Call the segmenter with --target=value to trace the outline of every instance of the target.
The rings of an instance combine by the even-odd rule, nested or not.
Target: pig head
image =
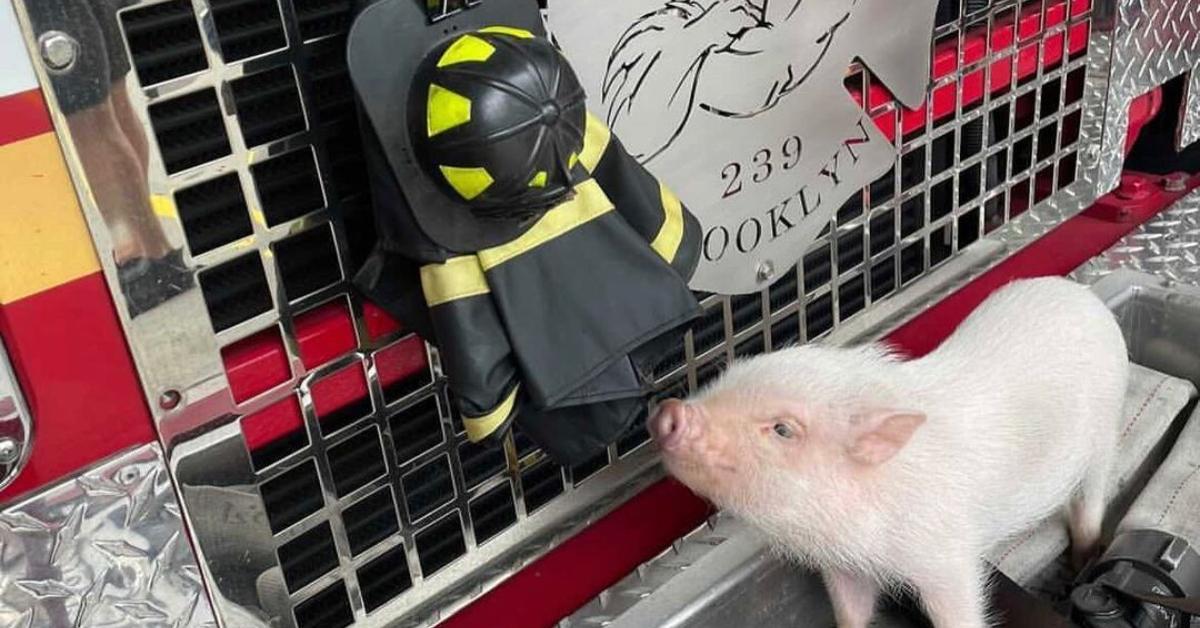
[[[845,353],[812,346],[785,350],[737,363],[712,385],[689,400],[670,399],[661,403],[648,426],[661,451],[666,469],[689,488],[724,508],[761,523],[765,514],[796,506],[856,502],[869,499],[877,480],[887,475],[882,471],[899,455],[926,420],[923,413],[902,407],[886,382],[864,384],[861,358],[882,364],[895,362],[889,354],[876,346],[858,349],[849,361]]]

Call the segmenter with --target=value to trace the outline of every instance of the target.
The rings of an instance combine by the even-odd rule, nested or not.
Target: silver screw
[[[166,391],[161,394],[158,400],[159,406],[164,410],[171,410],[177,407],[181,400],[181,394],[176,390],[171,389]]]
[[[78,54],[78,43],[70,36],[60,31],[48,31],[39,36],[39,45],[41,56],[48,67],[55,70],[65,70],[73,64]]]
[[[757,267],[756,272],[758,280],[761,284],[767,282],[773,279],[775,275],[775,269],[773,263],[770,261],[763,261]]]
[[[20,455],[20,447],[14,439],[10,438],[0,438],[0,464],[5,465],[10,465],[16,462]]]
[[[128,485],[132,484],[141,477],[141,471],[135,466],[130,465],[119,470],[116,476],[117,479],[121,484]]]

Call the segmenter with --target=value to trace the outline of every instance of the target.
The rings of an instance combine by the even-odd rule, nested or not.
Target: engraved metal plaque
[[[758,291],[778,276],[772,269],[793,266],[842,204],[853,194],[888,170],[895,161],[895,148],[844,86],[848,67],[860,59],[905,107],[919,107],[929,84],[931,39],[937,2],[881,0],[582,0],[549,3],[548,26],[587,88],[590,109],[602,117],[630,151],[673,188],[704,224],[703,257],[691,287],[730,295]]]

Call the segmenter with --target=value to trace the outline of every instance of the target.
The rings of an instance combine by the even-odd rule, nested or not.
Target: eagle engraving
[[[795,262],[847,197],[891,168],[897,151],[845,87],[849,66],[858,60],[903,105],[913,109],[923,102],[929,87],[932,36],[938,0],[571,0],[552,0],[547,9],[548,28],[573,65],[588,92],[589,108],[602,118],[631,153],[672,186],[705,225],[705,254],[692,285],[699,290],[742,294],[762,287],[753,270],[765,262],[780,269]]]
[[[619,133],[624,119],[645,115],[663,116],[655,134],[637,136],[633,153],[648,161],[668,147],[696,111],[732,118],[750,118],[769,110],[805,83],[828,55],[842,28],[846,25],[858,0],[807,0],[808,13],[799,12],[804,0],[669,0],[664,6],[637,19],[622,35],[610,53],[601,93],[608,125]],[[726,67],[752,64],[770,69],[756,72],[762,79],[742,90],[727,90],[713,80]],[[791,49],[787,54],[770,54],[775,40],[785,40]],[[821,1],[830,6],[812,10]]]

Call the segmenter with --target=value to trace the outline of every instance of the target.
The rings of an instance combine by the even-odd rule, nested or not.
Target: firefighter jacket
[[[372,132],[365,137],[379,234],[375,249],[354,280],[366,295],[437,346],[443,372],[468,437],[474,442],[503,435],[514,419],[522,432],[562,464],[576,464],[591,458],[620,436],[645,407],[649,373],[670,350],[681,343],[685,326],[699,314],[699,306],[687,283],[699,260],[701,229],[696,220],[673,193],[635,161],[597,118],[588,114],[583,148],[572,166],[575,183],[573,196],[536,218],[525,232],[504,244],[465,254],[448,252],[421,234]]]

